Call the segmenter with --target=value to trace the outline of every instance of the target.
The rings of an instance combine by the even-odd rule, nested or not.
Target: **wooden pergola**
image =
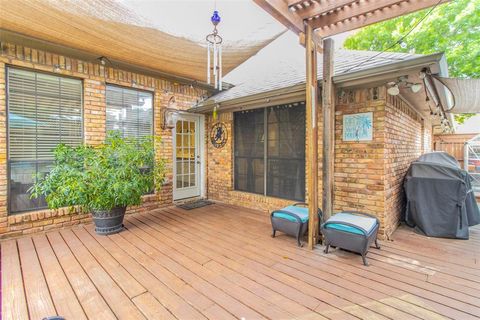
[[[334,118],[335,114],[333,76],[333,60],[334,51],[333,40],[327,37],[359,28],[447,2],[449,0],[253,0],[257,4],[288,28],[299,35],[300,41],[306,48],[306,105],[308,146],[307,155],[307,178],[309,211],[310,215],[309,222],[308,247],[312,250],[318,241],[318,219],[316,214],[318,207],[318,140],[317,115],[318,111],[317,102],[318,93],[317,72],[317,51],[323,52],[322,103],[323,127],[323,176],[322,209],[326,219],[332,211],[334,148]]]

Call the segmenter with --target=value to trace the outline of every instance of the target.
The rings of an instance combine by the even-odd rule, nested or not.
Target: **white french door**
[[[186,115],[182,114],[177,117],[176,124],[173,133],[174,159],[174,185],[173,196],[174,200],[196,197],[201,195],[201,173],[202,167],[201,163],[202,159],[201,152],[201,125],[200,121],[201,117],[197,115]]]

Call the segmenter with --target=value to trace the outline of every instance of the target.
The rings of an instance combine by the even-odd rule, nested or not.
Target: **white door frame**
[[[205,153],[205,119],[204,115],[184,112],[178,112],[177,120],[190,119],[198,121],[198,128],[196,132],[196,143],[198,146],[198,152],[200,164],[197,168],[198,172],[197,177],[197,184],[199,188],[198,194],[190,195],[185,196],[185,192],[182,192],[182,190],[177,190],[176,185],[176,172],[177,168],[176,159],[176,124],[172,132],[172,147],[173,153],[172,157],[173,165],[173,201],[180,200],[195,197],[205,197],[206,184],[206,180],[205,176],[206,172]]]

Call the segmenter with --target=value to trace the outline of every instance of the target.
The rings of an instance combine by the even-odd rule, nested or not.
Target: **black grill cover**
[[[480,213],[471,184],[472,178],[466,171],[461,169],[459,163],[451,156],[444,152],[431,152],[423,155],[416,161],[412,163],[405,177],[404,185],[407,201],[405,215],[405,222],[428,236],[449,238],[468,239],[469,235],[468,227],[480,223]]]

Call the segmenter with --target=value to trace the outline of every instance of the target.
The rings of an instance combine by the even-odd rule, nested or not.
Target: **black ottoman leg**
[[[274,238],[276,234],[276,230],[274,229],[272,229],[272,233],[271,237]]]
[[[364,254],[362,254],[362,258],[364,266],[368,266],[368,263],[366,259],[366,253]]]
[[[299,247],[303,247],[303,245],[300,240],[301,236],[304,236],[301,233],[303,224],[301,223],[299,223],[297,228],[297,232],[295,233],[297,233],[296,237],[297,239],[297,243]]]
[[[297,243],[299,247],[303,247],[303,245],[300,240],[300,236],[297,236]]]
[[[329,250],[330,244],[327,243],[325,248],[324,251],[325,255],[326,253],[327,255]]]
[[[379,244],[378,243],[377,239],[375,239],[375,243],[376,249],[380,249],[381,248]]]

